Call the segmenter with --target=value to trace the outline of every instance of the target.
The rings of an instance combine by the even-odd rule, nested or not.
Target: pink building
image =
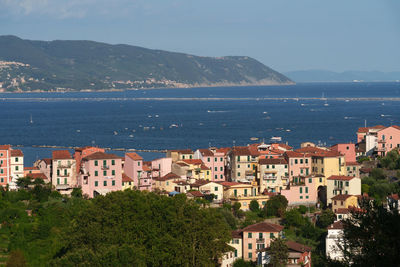
[[[171,172],[172,164],[172,158],[161,158],[151,161],[151,167],[153,171],[152,175],[154,176],[152,177],[162,177],[166,175]]]
[[[211,149],[198,149],[194,154],[194,158],[197,159],[201,159],[204,163],[205,166],[211,170],[211,180],[216,182],[221,181],[225,181],[225,163],[224,159],[225,153],[223,152],[218,152],[218,150],[214,148],[209,148]]]
[[[311,172],[311,156],[310,156],[306,154],[293,151],[285,151],[284,156],[288,162],[288,166],[289,178],[291,178],[301,176],[307,176],[312,173]]]
[[[375,125],[377,126],[366,127],[362,127],[358,128],[357,135],[357,143],[359,143],[365,140],[367,134],[373,134],[382,129],[386,128],[385,126],[381,125]]]
[[[296,206],[299,205],[313,205],[317,203],[318,199],[318,195],[316,183],[316,178],[310,177],[295,177],[291,179],[293,179],[290,183],[289,188],[281,190],[281,195],[285,196],[288,201],[288,204]]]
[[[0,145],[0,186],[6,187],[9,182],[11,182],[10,162],[11,158],[11,146],[9,145]]]
[[[134,153],[126,153],[125,156],[124,173],[134,181],[134,185],[137,189],[142,190],[146,190],[151,191],[152,189],[152,183],[151,170],[149,176],[149,170],[148,166],[144,167],[143,164],[143,158],[136,153],[132,152]]]
[[[400,149],[400,126],[394,125],[393,125],[380,130],[377,133],[377,152],[379,156],[384,156],[390,151],[394,149]]]
[[[82,193],[87,195],[91,198],[99,194],[104,195],[109,192],[122,190],[122,167],[121,158],[113,154],[108,154],[101,152],[97,152],[85,157],[81,161],[81,165],[80,174],[78,180],[78,184],[82,189]]]
[[[103,152],[104,154],[105,150],[103,148],[88,146],[84,147],[75,149],[74,155],[73,155],[76,162],[76,173],[79,173],[80,169],[81,163],[82,158],[86,157],[94,153],[99,152]]]
[[[356,155],[355,144],[351,143],[344,143],[342,144],[337,144],[331,147],[331,150],[339,153],[345,156],[345,162],[356,162]]]
[[[275,224],[264,222],[254,224],[246,227],[242,230],[243,234],[243,259],[247,261],[257,261],[257,251],[269,247],[272,240],[282,235],[283,226]]]

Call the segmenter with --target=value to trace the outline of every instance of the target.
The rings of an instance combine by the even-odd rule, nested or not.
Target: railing
[[[100,168],[103,170],[108,170],[109,168],[109,166],[108,165],[104,165]]]
[[[265,239],[263,238],[257,238],[256,241],[256,243],[265,243]]]
[[[66,164],[59,164],[58,163],[57,168],[70,168],[72,165],[72,163],[68,163]]]
[[[69,177],[69,173],[64,174],[66,173],[61,173],[56,176],[63,177]]]
[[[268,175],[264,175],[263,178],[265,180],[276,180],[277,178],[277,176]]]

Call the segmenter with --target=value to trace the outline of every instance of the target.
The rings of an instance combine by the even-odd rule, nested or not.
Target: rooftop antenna
[[[211,142],[209,142],[209,148],[211,148]]]
[[[236,143],[234,139],[233,141],[233,147],[235,147],[235,143]]]
[[[363,127],[367,127],[367,120],[366,119],[364,120],[365,124],[364,122],[365,126]]]

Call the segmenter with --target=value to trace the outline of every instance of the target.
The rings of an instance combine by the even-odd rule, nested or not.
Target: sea
[[[25,157],[25,165],[29,166],[37,159],[51,157],[51,148],[39,148],[35,146],[66,146],[73,147],[93,145],[112,149],[112,153],[121,155],[125,152],[113,149],[159,150],[192,148],[223,147],[239,146],[262,141],[269,142],[271,137],[281,137],[282,141],[296,148],[303,142],[307,141],[329,145],[345,142],[356,142],[356,130],[363,126],[400,124],[400,82],[373,83],[353,82],[351,83],[299,83],[295,85],[275,86],[217,87],[176,89],[135,90],[112,92],[23,93],[0,93],[0,144],[20,145]],[[151,152],[141,152],[145,160],[161,157],[163,153]]]

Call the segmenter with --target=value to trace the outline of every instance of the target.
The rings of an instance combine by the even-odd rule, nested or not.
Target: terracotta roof
[[[286,144],[282,143],[278,143],[278,146],[283,148],[287,150],[292,150],[290,149],[294,148]]]
[[[331,180],[339,180],[348,181],[354,179],[352,178],[356,178],[357,177],[349,176],[341,176],[333,175],[329,177],[326,179]]]
[[[125,155],[132,159],[133,160],[143,160],[143,158],[136,153],[134,152],[130,153],[126,153]]]
[[[50,165],[52,163],[52,159],[50,158],[45,158],[41,160],[43,161],[47,164],[45,165]]]
[[[42,173],[35,173],[33,174],[27,174],[26,176],[31,178],[34,179],[40,179],[47,180],[48,178]]]
[[[39,170],[39,168],[37,167],[24,167],[24,170]]]
[[[287,151],[283,154],[290,158],[298,158],[302,157],[300,158],[304,157],[304,154],[298,152],[292,151]]]
[[[342,221],[337,221],[335,222],[329,226],[328,225],[328,230],[331,229],[343,229],[343,225]]]
[[[150,170],[151,172],[151,168],[147,165],[143,165],[142,167],[143,171],[149,172]]]
[[[122,175],[122,182],[133,182],[133,179],[132,179],[124,173]]]
[[[305,147],[295,150],[296,152],[300,153],[304,153],[308,155],[308,156],[323,157],[334,157],[341,156],[341,154],[340,153],[336,151],[326,150],[321,148],[315,147]]]
[[[231,232],[232,238],[242,238],[242,233],[243,233],[241,229],[237,230],[235,230]]]
[[[67,150],[54,150],[56,151],[52,151],[52,158],[53,160],[64,159],[72,159],[70,152]]]
[[[250,155],[248,156],[252,155],[252,153],[249,149],[248,147],[234,147],[232,150],[233,155],[236,156],[243,156]]]
[[[203,161],[200,159],[186,159],[182,160],[179,161],[182,161],[188,164],[197,165],[203,164]]]
[[[393,194],[388,197],[391,198],[394,200],[399,200],[399,195],[397,194]]]
[[[200,168],[202,169],[200,170],[209,170],[211,169],[206,166],[207,165],[201,164]]]
[[[341,200],[339,201],[345,200],[352,196],[353,195],[343,194],[339,194],[341,195],[337,195],[331,198],[333,200]]]
[[[83,160],[95,160],[112,159],[120,159],[120,157],[114,154],[110,154],[101,152],[96,152],[83,158]]]
[[[346,165],[349,166],[358,166],[361,165],[357,162],[346,162]]]
[[[260,165],[271,164],[276,164],[274,165],[283,164],[287,164],[287,163],[286,159],[282,158],[267,158],[269,159],[265,158],[267,159],[260,159],[259,162]]]
[[[24,156],[24,155],[22,151],[18,149],[14,149],[12,150],[11,151],[11,156],[14,157],[20,157]]]
[[[166,175],[159,178],[155,178],[155,180],[160,181],[164,181],[174,179],[180,179],[181,177],[174,173],[171,172],[167,174]]]
[[[291,241],[287,241],[286,244],[288,248],[288,249],[303,253],[305,252],[309,252],[313,249],[311,247],[295,242]]]
[[[338,208],[335,213],[338,214],[347,214],[351,211],[347,208]]]
[[[362,127],[358,128],[357,134],[358,133],[368,133],[370,129],[381,129],[386,128],[386,126],[380,125],[375,125],[377,126],[366,127]]]
[[[248,226],[243,229],[243,232],[279,232],[283,230],[284,228],[283,226],[275,224],[264,222],[260,222],[262,223],[259,223],[251,225]]]
[[[193,184],[192,182],[191,187],[198,187],[206,184],[210,182],[208,181],[203,179],[200,179],[196,180]]]
[[[170,152],[177,152],[181,154],[193,154],[193,153],[192,149],[180,149],[175,150],[170,150]]]
[[[191,191],[186,194],[190,194],[195,197],[202,197],[205,195],[199,191]]]
[[[396,125],[394,125],[390,126],[396,129],[400,130],[400,126]]]
[[[216,152],[221,153],[227,154],[225,153],[227,153],[232,149],[228,147],[226,148],[218,148],[217,147]]]
[[[239,185],[251,185],[249,184],[245,184],[237,182],[231,182],[226,181],[222,182],[217,182],[226,187],[229,187]]]
[[[204,156],[210,157],[214,156],[214,153],[208,149],[199,149],[199,152]]]
[[[0,150],[7,150],[11,149],[11,145],[0,145]]]

